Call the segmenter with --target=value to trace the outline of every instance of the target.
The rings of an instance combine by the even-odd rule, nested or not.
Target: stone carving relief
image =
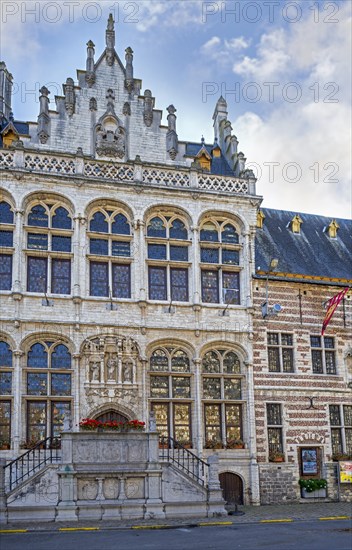
[[[125,483],[125,492],[128,499],[140,499],[145,497],[144,484],[144,479],[142,478],[128,478]]]
[[[111,335],[107,336],[91,338],[84,343],[83,348],[83,360],[85,368],[85,389],[88,403],[90,407],[96,402],[97,398],[103,398],[116,401],[123,399],[126,403],[131,403],[136,399],[137,387],[136,383],[137,377],[137,370],[139,358],[139,351],[136,343],[131,337],[121,337]]]
[[[119,494],[119,480],[116,478],[105,478],[103,482],[103,492],[105,499],[110,500],[114,500],[118,498]]]
[[[96,480],[84,479],[78,479],[77,490],[78,488],[78,500],[95,500],[97,496],[98,492],[98,484]]]
[[[117,116],[114,109],[114,103],[115,97],[112,89],[108,89],[106,97],[107,99],[107,109],[103,116],[99,120],[95,129],[95,145],[97,156],[105,156],[115,158],[122,158],[125,154],[126,141],[125,130],[121,122]]]

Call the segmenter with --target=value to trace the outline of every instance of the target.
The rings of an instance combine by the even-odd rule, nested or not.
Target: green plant
[[[269,461],[282,461],[285,459],[285,455],[283,452],[279,451],[274,451],[269,453]]]
[[[240,448],[244,448],[244,442],[240,439],[231,439],[226,441],[226,448],[229,449]]]
[[[6,439],[0,439],[0,449],[10,449],[10,442]]]
[[[205,444],[205,448],[208,449],[221,449],[223,448],[223,444],[221,440],[217,440],[213,439],[215,440],[206,440]]]
[[[327,480],[325,479],[300,479],[299,482],[300,487],[305,489],[308,493],[313,492],[322,489],[326,489],[327,485]]]

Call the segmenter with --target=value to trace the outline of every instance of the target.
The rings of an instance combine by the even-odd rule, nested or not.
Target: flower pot
[[[327,489],[325,488],[318,489],[314,491],[310,492],[306,492],[308,491],[304,488],[301,488],[301,497],[307,499],[322,498],[326,498],[327,494]]]
[[[284,462],[284,457],[278,457],[270,459],[270,463],[271,462],[279,463]]]

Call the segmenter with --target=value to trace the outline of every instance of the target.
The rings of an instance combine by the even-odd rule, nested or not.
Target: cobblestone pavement
[[[60,529],[132,529],[145,529],[174,528],[188,526],[198,526],[225,525],[229,522],[235,524],[266,522],[300,521],[309,520],[326,521],[336,519],[342,519],[351,520],[352,504],[345,502],[336,503],[326,502],[307,503],[264,506],[238,506],[237,510],[233,508],[228,516],[216,518],[183,518],[163,520],[131,520],[103,521],[57,522],[22,522],[0,525],[0,532],[7,532],[11,530],[43,531],[56,531]]]

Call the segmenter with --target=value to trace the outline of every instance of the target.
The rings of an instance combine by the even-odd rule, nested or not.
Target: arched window
[[[4,249],[0,254],[0,290],[11,290],[12,286],[12,257],[14,250],[13,236],[14,230],[14,216],[10,204],[4,201],[0,202],[0,248]]]
[[[28,226],[27,233],[27,291],[36,293],[61,294],[71,294],[71,275],[72,219],[67,209],[54,201],[47,200],[44,204],[34,204],[28,213],[27,222]],[[44,250],[48,254],[43,254]]]
[[[154,350],[150,358],[149,376],[150,382],[150,407],[155,413],[157,428],[160,435],[172,437],[182,444],[190,446],[192,441],[191,422],[191,410],[192,406],[190,360],[187,354],[184,350],[169,347],[161,349]]]
[[[100,297],[113,297],[125,299],[131,298],[131,269],[132,257],[131,248],[132,244],[131,225],[126,216],[120,212],[116,212],[116,209],[105,209],[107,210],[95,212],[90,220],[89,229],[89,238],[90,246],[89,251],[90,273],[90,295]],[[99,233],[105,233],[106,235],[99,235]]]
[[[13,364],[12,351],[8,343],[4,341],[0,341],[0,439],[1,441],[0,448],[10,448],[11,434],[11,412],[12,402],[10,397],[13,393],[12,383],[13,373]]]
[[[229,446],[234,440],[242,440],[243,435],[242,418],[242,389],[241,362],[238,356],[235,352],[223,349],[217,349],[207,352],[202,359],[202,377],[204,412],[204,424],[205,446],[211,448],[218,445]]]
[[[57,437],[63,428],[64,417],[71,414],[72,396],[72,362],[71,355],[66,345],[49,340],[32,344],[27,354],[27,359],[23,374],[25,378],[27,413],[26,439],[31,445],[48,436]]]
[[[153,218],[148,222],[147,227],[148,269],[149,295],[149,299],[154,300],[180,302],[186,302],[189,300],[188,277],[188,269],[189,250],[188,231],[185,224],[181,219],[169,216],[159,216]]]
[[[201,284],[202,290],[202,301],[206,303],[233,304],[240,304],[240,268],[239,270],[241,248],[237,232],[235,226],[227,221],[217,219],[204,222],[200,231]]]

